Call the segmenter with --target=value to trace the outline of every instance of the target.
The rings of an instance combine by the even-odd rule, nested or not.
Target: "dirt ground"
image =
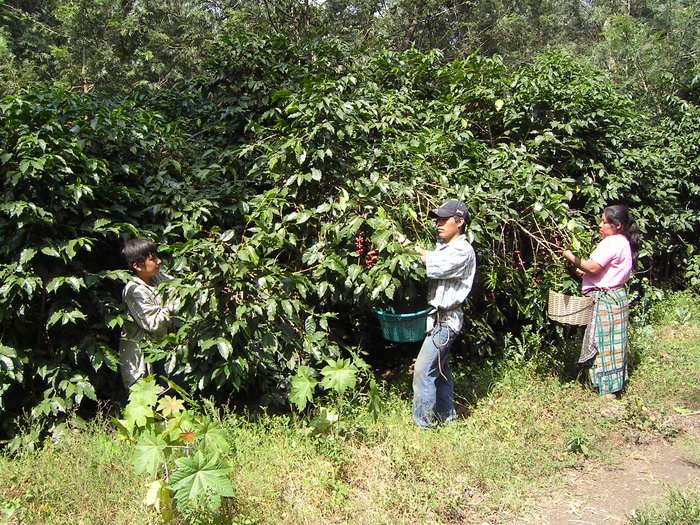
[[[610,525],[627,523],[627,517],[636,509],[662,500],[669,488],[698,487],[700,483],[700,464],[690,459],[681,446],[683,435],[700,442],[700,412],[674,417],[673,425],[681,430],[680,436],[671,441],[660,438],[643,445],[627,445],[621,459],[613,465],[592,467],[567,471],[564,475],[563,487],[550,494],[539,497],[535,502],[535,510],[513,523],[519,525]]]

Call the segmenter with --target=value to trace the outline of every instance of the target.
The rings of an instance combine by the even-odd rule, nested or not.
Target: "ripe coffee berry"
[[[371,249],[367,254],[365,264],[367,267],[371,267],[375,264],[378,257],[378,253],[376,249]]]
[[[365,253],[365,236],[364,232],[360,231],[356,237],[356,253],[361,256]]]

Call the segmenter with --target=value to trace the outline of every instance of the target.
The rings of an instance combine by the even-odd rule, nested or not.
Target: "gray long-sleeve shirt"
[[[441,318],[446,321],[448,326],[456,332],[461,329],[463,321],[463,313],[460,307],[470,293],[476,269],[476,260],[474,250],[463,234],[448,243],[438,242],[434,251],[425,252],[427,278],[430,279],[428,291],[428,303],[437,310],[441,310],[439,314]],[[436,321],[437,311],[428,316],[426,331],[432,330]]]
[[[176,312],[177,304],[164,304],[163,299],[156,289],[161,282],[172,279],[167,274],[159,273],[154,278],[150,285],[135,276],[125,285],[122,295],[123,300],[132,319],[123,326],[119,347],[121,373],[124,384],[127,388],[133,383],[142,377],[149,370],[139,346],[148,337],[159,338],[166,334],[172,323],[171,316]]]

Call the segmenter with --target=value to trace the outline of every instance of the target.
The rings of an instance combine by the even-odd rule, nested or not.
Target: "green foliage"
[[[343,394],[347,389],[354,389],[357,381],[357,368],[351,363],[349,359],[339,359],[336,361],[328,359],[328,365],[321,370],[323,378],[321,384],[324,388],[335,391],[339,394]]]
[[[435,236],[425,212],[451,196],[465,199],[472,217],[465,231],[479,257],[479,283],[467,306],[469,325],[454,352],[501,355],[504,343],[524,328],[544,341],[564,335],[543,316],[548,287],[573,291],[579,285],[562,264],[557,243],[585,256],[594,244],[595,225],[604,204],[629,202],[645,238],[639,265],[649,279],[694,277],[695,242],[700,226],[697,171],[700,115],[695,105],[676,99],[670,116],[657,122],[640,113],[606,76],[565,54],[552,52],[511,74],[500,60],[474,56],[449,63],[439,52],[359,53],[334,40],[292,42],[278,35],[265,38],[232,32],[223,35],[210,52],[205,78],[151,94],[109,98],[41,88],[2,99],[0,127],[0,236],[0,406],[5,435],[14,433],[12,422],[20,407],[32,407],[37,418],[61,418],[117,391],[117,330],[129,320],[120,304],[120,290],[128,275],[118,263],[118,244],[125,238],[145,234],[160,242],[168,271],[177,278],[162,285],[162,294],[181,303],[178,330],[143,347],[149,360],[162,362],[168,375],[191,392],[225,398],[240,390],[264,404],[292,402],[303,411],[319,388],[340,400],[374,385],[352,354],[375,351],[370,337],[377,332],[371,306],[421,301],[416,285],[426,279],[414,248],[400,246],[394,234],[400,231],[427,247]],[[143,429],[158,412],[177,419],[182,410],[170,400],[156,408],[148,397],[127,406],[128,432]],[[361,233],[378,258],[375,265],[355,249]],[[148,442],[148,471],[159,461],[153,438]]]
[[[695,3],[679,0],[670,2],[651,2],[634,10],[622,12],[615,8],[597,13],[601,20],[601,39],[593,49],[598,59],[605,64],[615,79],[639,100],[640,104],[650,106],[661,114],[666,113],[669,104],[667,99],[676,96],[698,103],[698,56],[700,11]]]
[[[700,523],[700,494],[695,490],[677,491],[679,490],[669,490],[662,505],[647,506],[646,508],[635,511],[630,518],[629,523],[632,525],[670,525],[684,523],[689,524]]]
[[[231,471],[216,456],[206,457],[198,450],[192,457],[183,457],[176,460],[177,470],[172,474],[171,481],[172,488],[175,492],[175,499],[179,502],[206,502],[206,506],[215,510],[221,506],[221,497],[234,497],[233,489],[226,475]]]
[[[188,514],[195,510],[215,513],[221,506],[222,498],[234,496],[233,488],[227,475],[230,471],[228,464],[220,456],[229,452],[230,447],[221,427],[209,417],[186,409],[182,400],[171,396],[158,397],[160,390],[152,376],[135,383],[130,389],[129,402],[124,410],[124,420],[115,421],[122,435],[134,445],[133,464],[136,475],[144,473],[155,479],[148,486],[145,503],[156,509],[165,522],[171,518],[176,507],[181,513]]]
[[[291,378],[291,388],[289,398],[290,402],[301,412],[306,408],[307,403],[313,401],[313,391],[318,382],[314,377],[315,372],[312,368],[302,365],[298,367],[295,375]]]
[[[535,56],[553,49],[563,49],[610,72],[614,79],[637,98],[639,106],[665,114],[668,109],[667,96],[677,96],[697,104],[700,87],[698,52],[700,12],[693,1],[594,2],[539,0],[484,0],[477,2],[422,1],[332,0],[321,2],[298,0],[263,2],[255,0],[188,0],[175,3],[162,0],[122,4],[107,1],[61,0],[34,2],[11,0],[0,6],[0,86],[13,93],[37,79],[85,91],[127,93],[134,89],[152,91],[200,76],[212,44],[233,34],[249,32],[258,36],[276,35],[307,49],[305,59],[324,58],[313,50],[315,43],[340,40],[346,46],[365,51],[418,49],[423,53],[437,48],[450,59],[463,59],[475,53],[490,57],[501,56],[507,64],[531,63]],[[270,61],[270,73],[293,72],[300,64],[284,59],[277,63]],[[269,49],[258,49],[264,58]],[[249,78],[243,63],[243,76]]]
[[[574,426],[569,431],[565,444],[567,451],[576,454],[581,454],[587,457],[591,454],[590,446],[594,439],[586,430],[580,426]]]
[[[312,434],[333,434],[346,431],[349,423],[351,412],[359,410],[366,406],[367,411],[375,421],[382,409],[381,393],[367,363],[354,354],[352,359],[326,359],[326,365],[319,371],[323,379],[319,382],[316,378],[316,372],[308,366],[299,366],[291,381],[289,399],[299,412],[303,412],[309,404],[316,406],[309,423]],[[316,394],[316,386],[320,386],[323,392],[320,396]],[[366,390],[366,401],[362,401],[360,395]],[[358,384],[361,388],[357,389]]]
[[[6,48],[18,70],[13,75],[33,79],[52,81],[63,86],[88,92],[95,90],[103,93],[126,92],[135,89],[156,89],[180,79],[195,76],[199,73],[210,35],[220,24],[215,11],[204,2],[189,0],[178,2],[159,1],[144,3],[117,3],[99,0],[53,0],[36,4],[19,1],[9,1],[0,8],[0,23],[8,29]]]

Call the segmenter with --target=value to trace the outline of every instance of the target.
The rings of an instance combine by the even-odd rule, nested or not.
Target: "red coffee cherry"
[[[365,253],[365,235],[363,231],[361,231],[357,234],[356,239],[356,253],[361,256]]]
[[[374,248],[368,252],[367,255],[366,259],[365,264],[367,267],[371,267],[375,264],[378,257],[378,251]]]

